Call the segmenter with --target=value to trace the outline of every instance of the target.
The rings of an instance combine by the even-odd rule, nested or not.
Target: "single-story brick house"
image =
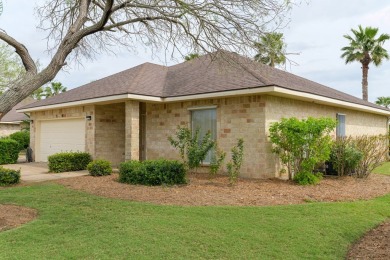
[[[180,158],[178,152],[170,146],[167,137],[174,134],[178,126],[200,127],[201,131],[211,131],[218,143],[219,147],[228,153],[239,137],[244,139],[244,162],[241,173],[243,177],[265,178],[278,176],[279,165],[271,151],[271,145],[267,138],[270,124],[284,117],[293,117],[304,118],[309,116],[338,118],[340,122],[335,135],[387,134],[388,130],[389,110],[347,94],[278,69],[260,64],[234,53],[218,52],[172,66],[165,66],[146,63],[79,87],[53,97],[30,104],[18,111],[31,114],[31,143],[36,161],[45,161],[50,154],[67,150],[88,152],[95,158],[104,158],[115,164],[132,159],[138,160],[163,158],[174,159]]]
[[[24,106],[33,102],[34,100],[31,98],[27,98],[21,102],[16,105],[13,109],[3,116],[0,121],[0,137],[3,137],[8,136],[11,134],[19,131],[24,127],[23,122],[29,119],[24,113],[18,113],[16,110]]]

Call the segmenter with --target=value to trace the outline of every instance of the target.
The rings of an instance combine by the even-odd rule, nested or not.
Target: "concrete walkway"
[[[38,182],[68,178],[81,176],[88,175],[88,171],[77,171],[73,172],[55,173],[48,173],[47,163],[39,163],[33,162],[35,163],[21,163],[5,165],[1,165],[6,168],[17,170],[21,169],[21,180],[27,182]]]

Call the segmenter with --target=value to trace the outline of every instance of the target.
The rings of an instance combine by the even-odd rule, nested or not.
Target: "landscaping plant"
[[[210,131],[201,138],[199,136],[199,128],[194,133],[186,127],[179,127],[174,137],[168,137],[169,142],[174,148],[178,149],[182,160],[187,170],[192,170],[198,168],[205,159],[207,155],[215,146],[215,142],[211,136]]]
[[[30,132],[25,130],[21,131],[19,131],[14,133],[9,136],[9,138],[14,140],[18,142],[20,151],[25,149],[29,146],[30,140]]]
[[[3,139],[0,139],[0,164],[13,164],[17,162],[20,150],[19,149],[20,147],[18,142],[14,140],[7,138]]]
[[[230,182],[230,184],[234,184],[236,182],[237,178],[239,175],[243,160],[243,156],[244,142],[242,138],[241,137],[238,141],[237,145],[232,148],[231,150],[232,154],[232,158],[230,162],[227,164],[227,168]]]
[[[226,153],[218,148],[217,144],[215,147],[215,154],[212,156],[209,169],[210,171],[210,175],[216,175],[220,169],[221,168],[226,156]]]
[[[273,145],[272,151],[279,156],[283,164],[287,166],[289,179],[293,179],[294,175],[300,172],[312,172],[316,165],[329,159],[330,153],[331,153],[332,141],[329,134],[336,126],[336,121],[330,118],[309,118],[300,120],[294,117],[290,118],[282,118],[280,122],[276,122],[272,124],[269,130],[270,134],[270,139]]]
[[[87,165],[87,170],[88,170],[90,175],[93,176],[103,176],[110,175],[112,172],[112,167],[110,162],[106,160],[103,160],[99,159],[91,162]]]
[[[20,179],[20,170],[16,170],[8,169],[5,168],[0,166],[0,186],[6,186],[19,183]]]
[[[380,135],[372,136],[365,135],[359,136],[354,138],[354,143],[356,147],[362,154],[362,158],[356,168],[356,172],[355,176],[359,178],[366,178],[370,175],[373,170],[381,164],[389,159],[388,150],[389,139],[387,135]]]
[[[321,173],[315,173],[304,171],[300,172],[299,172],[294,176],[293,180],[300,185],[314,185],[319,183],[323,177]]]
[[[61,172],[74,171],[85,170],[87,169],[87,165],[92,161],[91,155],[85,152],[61,152],[63,153],[59,153],[49,156],[48,158],[48,162],[49,172],[53,172],[57,173]]]
[[[119,174],[119,182],[133,184],[138,184],[151,186],[162,185],[186,184],[185,173],[185,169],[184,164],[177,161],[173,161],[169,160],[159,159],[159,160],[133,161],[124,162],[120,165]]]
[[[330,158],[330,162],[332,163],[333,167],[337,172],[338,176],[350,175],[356,172],[356,170],[363,157],[363,153],[358,149],[354,143],[354,138],[350,137],[344,137],[340,138],[337,138],[333,145]]]

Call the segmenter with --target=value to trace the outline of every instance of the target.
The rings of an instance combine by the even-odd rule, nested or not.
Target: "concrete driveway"
[[[5,165],[1,165],[6,168],[17,170],[21,169],[21,180],[27,182],[38,182],[68,178],[81,176],[88,175],[88,171],[77,171],[73,172],[55,173],[48,173],[47,163],[39,163],[33,162],[35,163],[21,163]]]

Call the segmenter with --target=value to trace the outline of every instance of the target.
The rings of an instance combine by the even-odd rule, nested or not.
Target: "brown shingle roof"
[[[27,98],[19,103],[14,107],[6,114],[1,118],[0,123],[18,123],[24,120],[26,120],[29,118],[23,113],[18,113],[16,110],[33,102],[34,102],[34,99],[30,98]]]
[[[123,94],[134,94],[157,97],[177,97],[189,95],[210,93],[269,86],[278,86],[287,89],[321,96],[380,109],[387,110],[387,109],[342,92],[281,70],[264,65],[234,53],[222,51],[211,54],[205,55],[199,58],[172,66],[165,66],[148,63],[143,64],[71,90],[48,99],[42,100],[26,106],[23,109],[64,103]]]

